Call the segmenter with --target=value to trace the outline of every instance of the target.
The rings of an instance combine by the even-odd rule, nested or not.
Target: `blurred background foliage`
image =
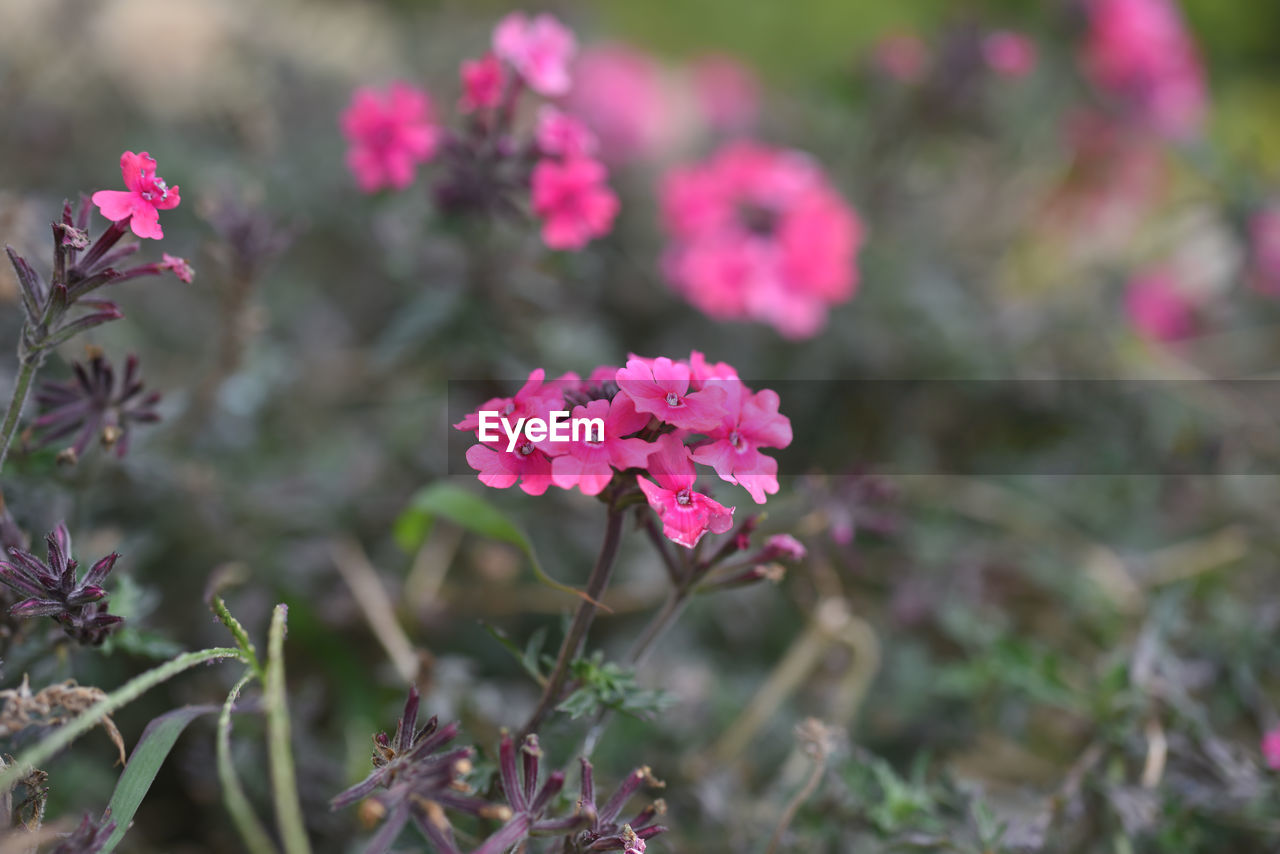
[[[89,336],[114,360],[138,352],[148,386],[165,392],[163,425],[140,432],[126,461],[92,452],[74,469],[55,465],[54,449],[14,457],[5,496],[20,525],[35,538],[66,517],[84,558],[119,549],[116,599],[133,628],[101,653],[5,660],[4,686],[66,678],[110,688],[172,650],[224,642],[201,597],[215,567],[237,566],[245,581],[228,595],[238,616],[261,639],[274,601],[290,602],[289,674],[302,793],[318,851],[356,851],[365,833],[351,814],[329,814],[326,800],[367,771],[370,733],[392,725],[405,687],[351,589],[376,578],[415,654],[430,711],[455,718],[483,750],[526,716],[537,688],[485,624],[523,645],[540,629],[555,639],[571,601],[534,583],[519,552],[442,522],[415,554],[396,545],[392,526],[418,487],[447,477],[447,380],[482,380],[506,394],[535,366],[554,374],[621,362],[628,352],[679,357],[696,347],[755,381],[929,378],[1274,376],[1280,307],[1245,285],[1246,213],[1271,195],[1280,170],[1280,4],[1187,0],[1181,5],[1205,57],[1213,107],[1204,140],[1155,155],[1170,177],[1123,227],[1086,214],[1065,226],[1044,212],[1075,180],[1061,118],[1090,97],[1073,63],[1081,25],[1074,3],[661,0],[547,4],[589,43],[625,40],[675,63],[726,51],[757,70],[767,88],[760,137],[812,153],[868,224],[859,293],[815,340],[788,343],[763,326],[716,323],[696,313],[661,281],[653,183],[665,162],[627,166],[611,176],[624,204],[616,234],[580,255],[547,254],[528,223],[486,224],[436,215],[420,185],[402,195],[362,198],[346,172],[336,118],[355,86],[402,76],[426,85],[446,113],[456,95],[457,62],[480,53],[507,3],[176,0],[0,0],[0,238],[39,258],[61,198],[116,185],[120,150],[151,150],[185,202],[165,216],[166,249],[194,262],[195,284],[133,283],[115,294],[127,317]],[[1280,845],[1279,792],[1257,749],[1263,732],[1280,721],[1276,509],[1275,459],[1274,417],[1240,396],[1173,392],[1170,408],[1199,416],[1159,442],[1211,441],[1229,426],[1250,425],[1253,444],[1222,451],[1231,476],[881,477],[868,470],[785,477],[762,528],[796,533],[812,554],[779,585],[699,599],[636,676],[642,688],[666,691],[674,702],[652,720],[618,719],[595,749],[598,780],[613,781],[641,762],[667,781],[668,833],[650,851],[760,851],[811,766],[791,734],[805,716],[824,718],[845,734],[780,851],[1266,851]],[[985,82],[980,97],[949,112],[867,72],[872,47],[892,32],[916,32],[934,45],[970,28],[1015,27],[1037,40],[1040,65],[1025,82]],[[209,730],[197,724],[180,742],[122,851],[239,851],[220,804]],[[527,532],[552,574],[580,584],[599,542],[601,508],[574,492],[531,496],[484,491]],[[1123,314],[1123,283],[1138,267],[1169,262],[1207,294],[1202,333],[1171,348],[1140,341]],[[640,534],[628,532],[617,583],[588,646],[616,658],[664,598],[663,572]],[[116,775],[111,744],[95,735],[50,765],[51,817],[101,810]],[[154,692],[117,718],[131,745],[148,719],[176,705],[223,697],[230,675],[209,668]],[[236,732],[251,798],[268,803],[256,719],[246,715]],[[567,764],[587,727],[560,719],[543,734],[548,756]],[[15,287],[0,271],[2,353],[11,351],[18,326]],[[831,410],[819,396],[783,405],[802,435]],[[930,424],[886,440],[927,463]],[[78,344],[44,373],[65,378]],[[796,674],[792,656],[813,648],[812,669]],[[754,700],[770,711],[755,725],[741,716]],[[669,159],[705,155],[705,139]],[[823,429],[857,434],[856,418]]]

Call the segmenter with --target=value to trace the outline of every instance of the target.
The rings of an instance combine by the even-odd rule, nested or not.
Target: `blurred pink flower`
[[[120,159],[122,175],[127,191],[101,190],[93,194],[92,201],[106,218],[117,223],[127,219],[132,232],[140,238],[160,239],[164,236],[159,221],[159,211],[176,208],[180,202],[179,186],[168,187],[164,180],[156,175],[156,160],[145,151],[137,154],[125,150]]]
[[[539,110],[536,131],[536,138],[539,149],[543,154],[565,157],[578,157],[595,155],[597,145],[596,135],[579,119],[549,104],[544,104]]]
[[[501,100],[504,81],[502,62],[490,51],[478,60],[466,60],[462,62],[460,70],[463,92],[458,109],[465,114],[480,109],[496,107]]]
[[[872,48],[872,66],[878,71],[887,76],[904,83],[915,83],[924,77],[929,61],[928,49],[920,37],[911,33],[892,33],[880,38]]]
[[[552,409],[561,408],[563,401],[563,383],[559,381],[545,383],[545,370],[540,368],[531,372],[522,388],[511,398],[494,398],[487,401],[476,410],[454,425],[455,429],[473,432],[479,428],[479,413],[483,411],[492,411],[509,418],[513,421],[534,416],[541,417]]]
[[[1280,727],[1275,727],[1265,733],[1261,741],[1261,750],[1267,767],[1272,770],[1280,770]]]
[[[1206,106],[1205,82],[1200,57],[1175,4],[1169,0],[1088,0],[1089,31],[1082,53],[1082,63],[1086,74],[1099,89],[1117,98],[1134,110],[1139,121],[1164,137],[1183,139],[1195,134],[1201,125]]]
[[[1037,50],[1034,42],[1023,34],[1007,30],[998,30],[985,35],[981,44],[983,59],[991,70],[999,74],[1010,77],[1022,77],[1027,75],[1034,69],[1037,59]]]
[[[722,132],[735,132],[744,130],[754,125],[759,114],[760,88],[758,79],[747,66],[727,55],[713,54],[699,59],[693,66],[694,87],[703,117],[713,129]]]
[[[1137,274],[1128,284],[1125,296],[1125,305],[1129,320],[1140,335],[1150,341],[1169,342],[1191,336],[1197,329],[1196,303],[1180,289],[1179,282],[1173,274],[1163,269],[1154,269]]]
[[[829,306],[851,299],[856,283],[855,255],[862,238],[862,226],[856,214],[832,189],[818,167],[804,154],[738,141],[724,147],[706,163],[674,170],[665,177],[661,190],[664,223],[671,239],[664,257],[664,270],[673,283],[693,304],[712,317],[723,319],[750,318],[771,324],[789,338],[814,336],[824,324]]]
[[[1280,296],[1280,207],[1269,207],[1255,213],[1249,223],[1250,238],[1251,270],[1251,280],[1255,289],[1262,293],[1272,296]]]
[[[417,165],[431,159],[436,150],[439,132],[433,121],[432,103],[427,93],[404,82],[396,81],[384,93],[369,87],[358,88],[341,118],[342,130],[350,145],[347,154],[347,164],[363,192],[374,192],[385,187],[404,189],[414,181]]]
[[[619,208],[618,198],[605,182],[607,171],[600,162],[584,157],[572,157],[561,161],[545,159],[539,161],[532,172],[532,204],[535,214],[543,220],[542,237],[547,246],[554,249],[580,249],[593,239],[609,233]]]
[[[734,508],[727,508],[708,497],[693,490],[697,477],[695,467],[687,448],[677,436],[668,433],[660,436],[648,461],[648,471],[657,483],[639,475],[637,480],[651,507],[663,522],[665,536],[685,548],[693,548],[706,532],[724,533],[731,527]]]
[[[577,48],[574,34],[550,14],[542,13],[531,19],[524,12],[512,12],[500,21],[493,34],[493,51],[510,64],[533,91],[545,96],[558,96],[566,94],[572,88],[569,67]]]
[[[664,88],[661,67],[658,62],[642,52],[621,44],[602,44],[585,50],[578,61],[575,85],[565,104],[575,114],[581,116],[600,138],[603,157],[615,163],[653,155],[664,145],[674,128],[669,100]]]

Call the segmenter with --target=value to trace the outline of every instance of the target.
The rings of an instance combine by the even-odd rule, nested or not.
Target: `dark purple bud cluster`
[[[130,424],[158,422],[160,417],[155,408],[162,396],[157,392],[144,393],[144,386],[140,378],[137,357],[129,355],[119,382],[115,370],[101,353],[93,353],[88,364],[73,363],[74,378],[68,381],[43,383],[35,395],[41,411],[33,425],[36,434],[35,447],[43,447],[78,431],[77,440],[62,453],[71,462],[78,460],[95,438],[105,447],[114,447],[118,457],[124,457],[129,445]]]
[[[48,616],[57,621],[68,635],[83,645],[98,645],[123,623],[123,618],[108,613],[104,583],[119,556],[114,552],[96,562],[81,580],[77,580],[76,571],[78,564],[71,556],[71,540],[65,524],[61,524],[47,536],[48,553],[47,561],[42,561],[29,551],[17,547],[9,549],[10,561],[0,561],[0,583],[26,598],[11,607],[9,615],[22,618]]]

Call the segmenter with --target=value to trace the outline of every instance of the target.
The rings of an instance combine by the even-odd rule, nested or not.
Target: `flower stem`
[[[586,586],[586,598],[581,602],[560,648],[555,665],[547,680],[543,693],[535,710],[521,730],[517,743],[521,743],[526,735],[534,733],[560,700],[560,695],[569,675],[570,665],[580,655],[588,630],[597,610],[596,602],[600,600],[608,584],[619,549],[625,511],[612,505],[608,514],[605,533],[600,551]]]
[[[273,792],[278,830],[286,854],[310,854],[311,850],[303,819],[297,786],[291,744],[290,723],[286,697],[283,646],[286,629],[287,605],[276,605],[269,628],[267,661],[264,676],[264,697],[267,722],[269,773]]]
[[[634,643],[628,655],[631,665],[637,667],[642,664],[655,643],[659,640],[679,615],[688,601],[690,590],[686,587],[679,587],[672,590],[661,609],[657,612]]]
[[[13,393],[0,430],[0,469],[5,461],[29,394],[33,380],[43,358],[43,351],[29,348],[24,340],[19,349],[19,369],[15,382]]]

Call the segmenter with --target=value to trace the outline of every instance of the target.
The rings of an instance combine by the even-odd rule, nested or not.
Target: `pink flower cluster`
[[[1274,727],[1266,732],[1261,741],[1261,751],[1267,768],[1273,770],[1280,770],[1280,727]]]
[[[1132,111],[1139,123],[1167,138],[1183,139],[1193,135],[1201,125],[1206,105],[1206,89],[1200,57],[1175,5],[1171,0],[1090,0],[1087,4],[1089,32],[1080,57],[1084,71],[1098,89],[1116,98]]]
[[[494,30],[490,51],[479,58],[462,62],[460,72],[462,91],[457,108],[470,122],[467,132],[455,134],[437,124],[429,94],[406,83],[397,81],[384,94],[369,88],[358,89],[341,120],[349,145],[347,163],[362,190],[404,189],[414,181],[416,168],[443,150],[456,168],[440,197],[460,201],[484,210],[499,210],[511,207],[501,196],[515,186],[528,186],[530,207],[541,220],[543,241],[552,249],[579,249],[610,231],[619,208],[617,197],[607,184],[607,169],[596,159],[597,139],[582,121],[550,105],[543,105],[532,139],[525,143],[515,136],[518,103],[524,89],[544,97],[563,97],[574,83],[570,67],[577,49],[574,34],[551,15],[514,12],[502,19]],[[532,169],[525,157],[534,154]],[[510,171],[521,172],[513,182]]]
[[[852,298],[857,284],[855,257],[863,237],[863,227],[855,211],[834,191],[818,166],[804,154],[743,141],[727,144],[707,162],[671,171],[664,180],[661,192],[663,220],[671,239],[663,260],[665,273],[680,292],[702,311],[717,319],[751,319],[772,324],[787,338],[804,338],[816,334],[824,325],[829,307]]]
[[[734,511],[696,489],[697,464],[710,466],[722,480],[742,486],[757,504],[778,491],[777,460],[761,452],[761,448],[784,448],[792,442],[791,421],[779,412],[780,400],[773,390],[751,391],[727,363],[710,363],[696,350],[687,360],[630,356],[624,368],[599,367],[584,380],[570,373],[548,383],[542,369],[532,372],[524,386],[511,398],[493,398],[455,425],[456,429],[476,433],[479,440],[465,456],[483,484],[500,489],[517,485],[528,494],[541,495],[552,485],[597,496],[615,481],[636,485],[663,522],[666,537],[691,549],[706,532],[723,533],[730,528]],[[513,425],[523,418],[549,420],[553,412],[571,409],[571,418],[601,418],[604,435],[583,434],[570,441],[554,441],[547,435],[518,434],[514,440],[486,441],[480,432],[485,418],[492,413]]]
[[[403,81],[396,81],[383,91],[364,86],[356,90],[350,104],[341,116],[342,131],[348,141],[347,164],[362,191],[370,193],[386,188],[402,190],[412,184],[419,164],[429,161],[436,152],[440,129],[435,125],[432,102],[428,94]]]
[[[760,110],[761,86],[752,72],[730,56],[715,53],[698,58],[686,67],[672,67],[636,47],[620,43],[600,43],[585,50],[579,62],[575,84],[565,103],[568,108],[583,118],[602,140],[602,157],[614,164],[638,160],[659,160],[702,137],[714,134],[735,134],[749,130],[756,122]]]

